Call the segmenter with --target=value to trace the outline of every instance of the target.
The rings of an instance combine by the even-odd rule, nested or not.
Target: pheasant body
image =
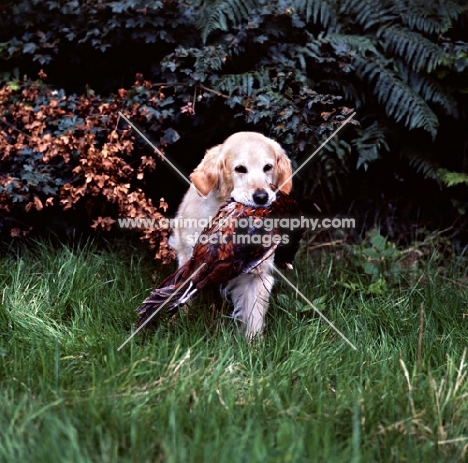
[[[242,274],[251,272],[275,253],[274,263],[283,268],[292,268],[292,262],[299,246],[299,242],[303,234],[303,229],[299,228],[292,230],[288,227],[281,226],[281,219],[297,218],[302,214],[296,201],[285,193],[278,191],[276,200],[267,207],[257,207],[249,206],[230,200],[223,204],[209,226],[204,229],[193,249],[192,257],[176,271],[161,282],[137,311],[140,316],[138,326],[145,324],[148,318],[153,318],[153,314],[158,311],[165,302],[165,310],[172,315],[179,307],[187,302],[195,292],[202,290],[207,286],[223,284]],[[261,226],[268,222],[273,226]],[[187,284],[187,280],[196,273]]]

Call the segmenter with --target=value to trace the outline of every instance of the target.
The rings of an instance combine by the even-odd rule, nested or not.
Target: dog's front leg
[[[231,300],[234,306],[233,317],[242,322],[241,329],[247,339],[251,340],[257,335],[261,335],[264,327],[264,321],[268,308],[269,302],[269,298],[274,282],[274,278],[271,272],[271,262],[265,262],[259,266],[258,272],[241,275],[227,284],[224,291]]]

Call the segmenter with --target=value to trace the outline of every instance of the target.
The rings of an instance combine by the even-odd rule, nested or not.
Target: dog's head
[[[196,188],[206,197],[215,188],[223,200],[230,198],[247,205],[256,206],[268,206],[275,198],[275,194],[270,185],[272,184],[280,186],[283,192],[289,193],[292,187],[292,172],[290,160],[278,143],[258,133],[252,132],[239,132],[226,139],[223,144],[215,146],[207,151],[202,161],[189,177]]]

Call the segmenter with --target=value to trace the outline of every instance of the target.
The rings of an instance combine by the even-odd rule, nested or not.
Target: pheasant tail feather
[[[197,290],[194,286],[192,281],[184,285],[184,275],[187,269],[185,264],[177,271],[164,280],[149,296],[137,310],[139,317],[138,327],[146,323],[150,319],[156,320],[159,313],[163,308],[170,315],[174,314],[180,306],[186,303],[194,295]]]

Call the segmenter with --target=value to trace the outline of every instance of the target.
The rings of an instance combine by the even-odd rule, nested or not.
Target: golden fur
[[[190,176],[193,185],[188,190],[179,207],[176,218],[200,220],[215,216],[222,203],[230,198],[247,205],[256,205],[260,195],[264,206],[268,206],[275,198],[275,192],[270,188],[270,184],[281,185],[286,182],[280,189],[286,193],[290,192],[292,185],[290,177],[292,173],[290,160],[278,143],[258,133],[252,132],[238,132],[225,140],[225,142],[208,150],[200,163]],[[230,281],[222,290],[225,296],[230,298],[234,305],[233,316],[244,323],[244,332],[249,339],[262,331],[266,312],[268,308],[268,299],[273,283],[272,269],[273,257],[258,267],[251,273],[240,276]],[[191,257],[194,239],[203,230],[203,226],[177,227],[170,239],[170,244],[176,249],[180,267]]]

